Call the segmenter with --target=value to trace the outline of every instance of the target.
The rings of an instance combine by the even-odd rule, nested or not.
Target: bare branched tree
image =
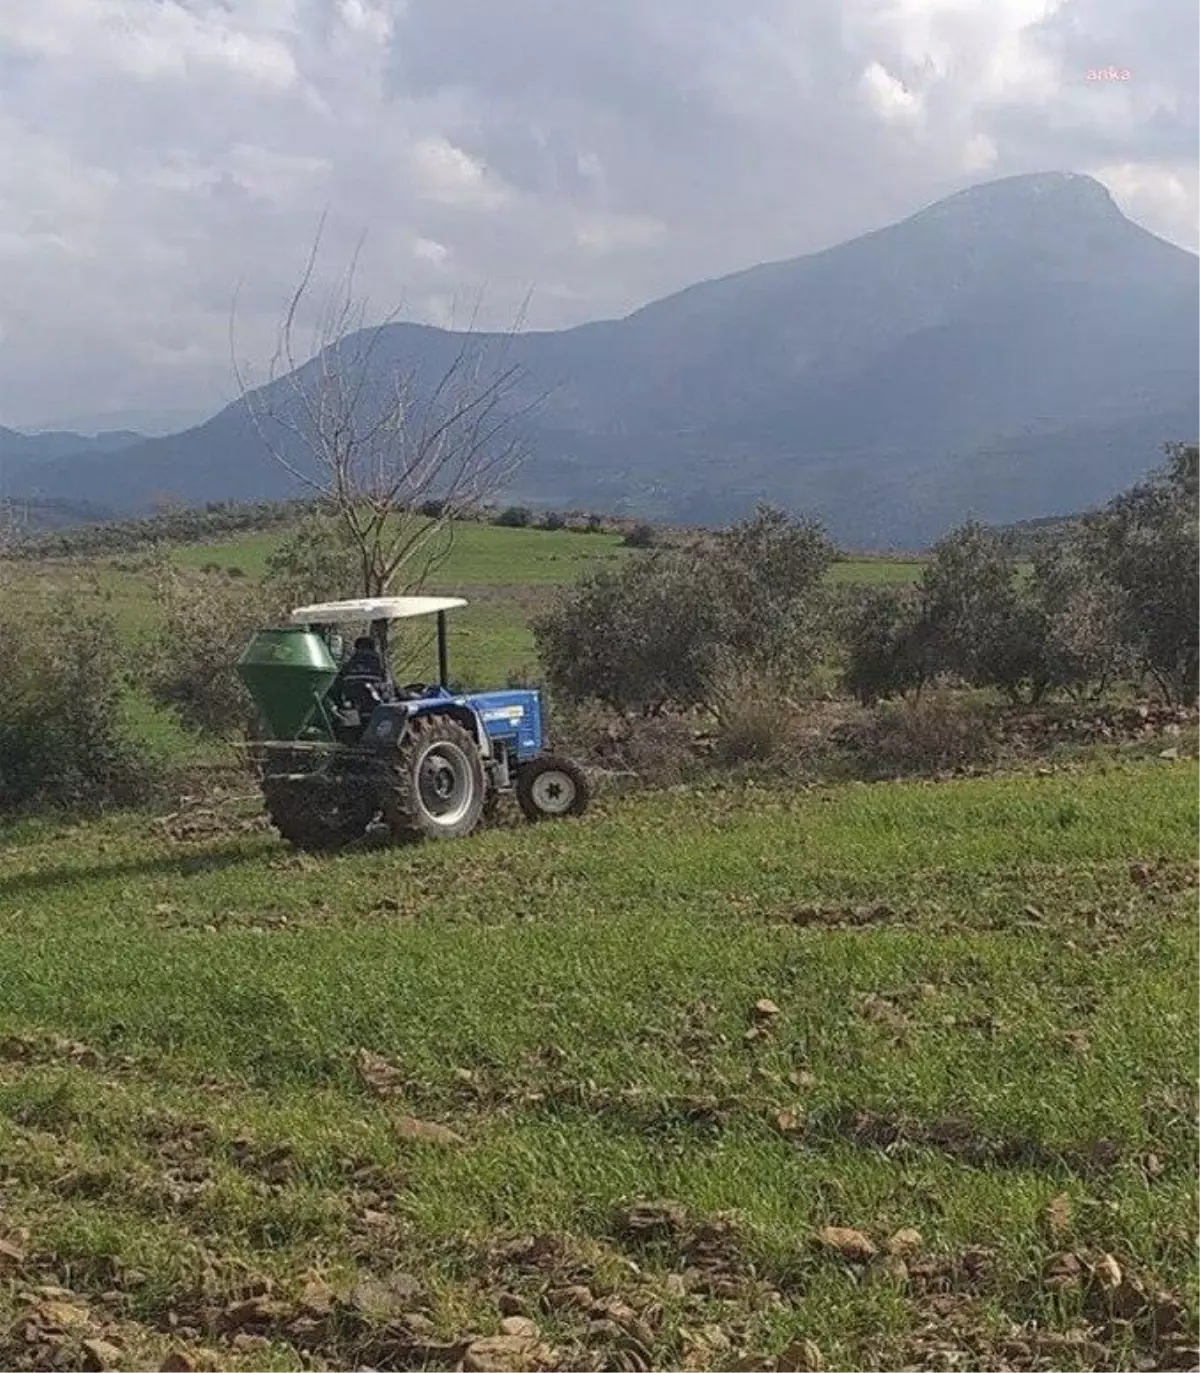
[[[396,589],[417,590],[450,552],[456,520],[503,490],[525,457],[521,425],[543,397],[532,395],[525,372],[511,357],[511,344],[523,320],[523,310],[506,334],[477,334],[474,313],[466,331],[441,335],[423,359],[397,359],[391,328],[403,314],[399,306],[378,323],[368,323],[368,302],[355,291],[361,244],[319,311],[310,332],[301,325],[311,299],[324,225],[323,220],[281,322],[266,383],[252,389],[238,361],[231,326],[231,348],[239,393],[259,437],[275,460],[341,524],[361,563],[361,594],[374,597]]]

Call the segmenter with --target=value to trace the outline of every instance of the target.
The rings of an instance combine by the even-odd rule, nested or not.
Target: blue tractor
[[[581,815],[590,799],[586,775],[574,760],[547,752],[540,696],[535,689],[457,692],[449,685],[446,613],[467,603],[458,597],[382,597],[302,606],[292,612],[290,626],[256,633],[236,666],[257,707],[266,733],[251,744],[268,814],[277,831],[293,845],[307,849],[333,849],[358,839],[381,818],[397,838],[453,838],[468,835],[492,812],[498,797],[513,793],[524,816],[531,821]],[[394,621],[436,615],[438,672],[436,682],[395,682],[389,660],[389,628]],[[349,625],[369,626],[347,653],[341,631]]]

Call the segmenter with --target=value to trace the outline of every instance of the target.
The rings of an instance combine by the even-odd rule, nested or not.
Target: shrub
[[[154,571],[154,596],[162,618],[159,637],[144,659],[140,673],[151,696],[159,703],[173,708],[186,726],[219,736],[246,727],[256,715],[253,704],[236,673],[236,662],[254,632],[278,617],[282,609],[263,586],[236,586],[203,578],[178,568],[163,556]]]
[[[1000,686],[1015,702],[1025,696],[1032,702],[1040,700],[1050,682],[1046,652],[1046,618],[1027,586],[1019,585],[1007,542],[973,520],[953,531],[936,545],[919,587],[928,665],[974,686]]]
[[[825,647],[827,601],[820,585],[833,551],[817,526],[766,509],[725,533],[681,549],[658,550],[622,568],[591,573],[574,587],[561,592],[551,611],[535,624],[535,636],[551,687],[569,702],[597,698],[621,713],[661,714],[666,708],[717,707],[716,684],[726,672],[770,673],[774,681],[793,683],[810,672]]]
[[[1080,546],[1096,577],[1105,579],[1119,594],[1122,637],[1143,668],[1152,675],[1168,701],[1195,702],[1200,687],[1197,624],[1200,614],[1197,575],[1198,539],[1197,499],[1200,492],[1197,444],[1166,444],[1167,463],[1147,480],[1110,502],[1105,510],[1083,521],[1079,536]]]
[[[1136,660],[1124,633],[1124,599],[1118,586],[1094,563],[1077,535],[1039,552],[1035,559],[1032,589],[1044,616],[1046,669],[1050,684],[1077,699],[1099,696],[1112,680],[1131,671]]]
[[[831,602],[823,584],[835,551],[817,522],[793,518],[773,507],[760,506],[752,517],[683,553],[692,563],[692,573],[717,609],[718,624],[711,650],[724,670],[748,669],[793,682],[808,675],[827,649]]]
[[[127,734],[124,719],[125,661],[116,627],[108,615],[92,610],[60,610],[24,619],[9,606],[0,610],[0,636],[6,647],[0,662],[0,807],[18,809],[47,805],[92,810],[111,805],[133,804],[146,798],[152,783],[149,758]]]
[[[917,774],[938,774],[994,762],[1000,749],[996,734],[986,717],[976,710],[936,693],[919,702],[881,705],[862,722],[842,731],[838,740],[851,756],[856,774],[871,780]]]
[[[714,682],[711,693],[711,707],[718,720],[714,753],[719,762],[730,765],[767,761],[789,750],[803,706],[790,695],[789,683],[770,674],[763,676],[749,670],[730,669],[720,674]]]
[[[624,537],[622,541],[623,546],[635,549],[649,549],[657,544],[657,532],[652,524],[646,523],[638,523]]]
[[[549,685],[568,702],[597,699],[623,715],[631,711],[658,713],[669,704],[691,706],[705,699],[707,657],[714,632],[712,610],[683,560],[655,554],[647,561],[613,570],[605,569],[588,574],[574,587],[560,593],[550,610],[534,623],[535,639]]]
[[[528,508],[520,506],[510,506],[498,513],[492,521],[494,525],[513,528],[524,528],[529,526],[533,519],[532,513]]]
[[[556,531],[563,530],[567,525],[566,518],[558,511],[548,511],[543,515],[539,527],[547,531]]]
[[[283,541],[266,559],[264,582],[274,600],[286,607],[309,602],[349,598],[362,593],[363,575],[361,559],[343,525],[333,516],[317,514],[306,518],[289,538]]]
[[[912,694],[918,696],[936,669],[936,659],[929,625],[923,614],[921,599],[916,589],[887,586],[863,589],[845,614],[843,632],[846,661],[843,671],[844,686],[863,704],[869,705],[881,699]]]

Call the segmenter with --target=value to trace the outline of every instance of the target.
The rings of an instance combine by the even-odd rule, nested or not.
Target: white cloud
[[[473,205],[482,208],[492,208],[504,203],[509,191],[490,177],[484,164],[441,136],[421,139],[411,148],[410,163],[418,194],[430,200],[447,204]]]
[[[416,318],[451,324],[483,293],[480,323],[507,325],[532,287],[531,326],[552,327],[622,312],[693,280],[822,247],[902,216],[975,178],[1057,166],[1098,174],[1130,214],[1177,241],[1196,244],[1195,19],[1186,5],[1102,0],[620,0],[589,6],[522,0],[0,0],[0,423],[30,423],[68,413],[216,405],[229,398],[228,309],[237,287],[242,351],[262,357],[323,211],[328,213],[322,279],[342,266],[365,229],[360,281],[382,310],[403,298]],[[1132,80],[1103,90],[1083,79],[1087,66],[1128,66]]]
[[[860,80],[860,86],[871,108],[887,123],[920,121],[923,113],[923,103],[920,97],[911,91],[879,62],[871,62],[864,71]]]
[[[418,237],[413,248],[413,254],[418,260],[438,266],[446,262],[450,254],[450,250],[443,244],[431,239]]]
[[[575,230],[575,242],[588,253],[601,254],[634,250],[646,247],[662,239],[667,232],[666,226],[659,220],[647,216],[627,215],[595,215],[585,217]]]

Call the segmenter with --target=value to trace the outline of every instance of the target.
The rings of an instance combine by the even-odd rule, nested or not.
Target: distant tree
[[[1198,542],[1198,445],[1171,442],[1163,448],[1168,461],[1146,480],[1111,501],[1103,511],[1084,520],[1080,536],[1081,553],[1091,564],[1095,576],[1108,582],[1119,594],[1123,638],[1143,669],[1154,678],[1167,701],[1196,701],[1200,676],[1198,669],[1197,625],[1200,615],[1197,576]]]
[[[760,675],[780,684],[799,680],[824,651],[826,602],[821,583],[834,551],[818,527],[764,507],[754,517],[721,534],[682,548],[656,550],[613,571],[595,572],[561,593],[552,609],[535,624],[536,641],[550,687],[568,701],[599,700],[622,713],[702,705],[719,711],[724,684]]]
[[[534,624],[535,639],[547,680],[553,691],[568,701],[599,700],[620,714],[661,712],[668,704],[685,707],[703,703],[707,692],[716,627],[714,608],[683,559],[655,553],[647,561],[594,572],[561,593],[553,607]]]
[[[1046,629],[1044,612],[1016,575],[1016,568],[1006,539],[972,520],[947,535],[935,547],[919,587],[931,658],[938,668],[973,686],[998,686],[1015,701],[1025,699],[1037,703],[1050,685],[1045,649]]]
[[[936,647],[918,589],[910,587],[884,586],[861,589],[844,616],[844,644],[847,658],[842,676],[847,689],[862,703],[868,705],[897,695],[918,697],[937,669]]]
[[[358,549],[346,525],[326,515],[311,514],[267,555],[265,566],[264,582],[281,606],[294,606],[315,601],[346,599],[358,584],[360,565]]]
[[[699,545],[704,555],[696,560],[695,572],[720,610],[722,651],[742,665],[804,675],[823,654],[830,606],[822,584],[836,552],[819,524],[813,520],[792,517],[780,509],[760,503],[753,515]]]
[[[520,506],[510,506],[497,513],[492,521],[497,527],[524,528],[532,524],[533,520],[532,512],[526,507]]]
[[[638,523],[625,535],[622,541],[623,546],[638,549],[647,549],[653,547],[657,541],[657,532],[653,525],[648,523]]]
[[[1031,591],[1044,617],[1046,670],[1050,685],[1078,699],[1100,696],[1117,677],[1128,676],[1136,663],[1125,633],[1124,595],[1090,553],[1076,530],[1057,542],[1042,549],[1034,558]]]

